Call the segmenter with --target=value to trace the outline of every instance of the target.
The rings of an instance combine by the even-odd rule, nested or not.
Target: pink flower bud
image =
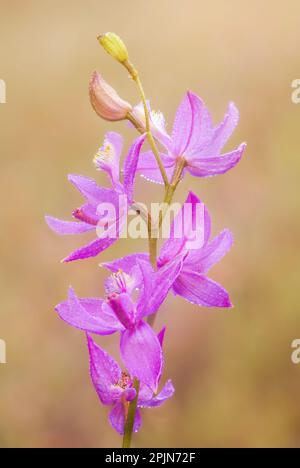
[[[89,90],[91,103],[96,113],[101,117],[106,120],[112,121],[116,121],[125,119],[128,113],[132,110],[132,106],[127,102],[120,98],[116,91],[104,80],[98,72],[94,72],[91,78],[90,83]]]

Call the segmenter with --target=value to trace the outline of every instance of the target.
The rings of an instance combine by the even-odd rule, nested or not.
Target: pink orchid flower
[[[170,237],[162,246],[158,260],[158,273],[159,277],[166,268],[174,273],[172,278],[170,275],[170,287],[175,295],[179,295],[190,302],[203,307],[218,307],[227,308],[232,306],[228,293],[222,286],[207,277],[207,273],[215,264],[219,262],[232,246],[233,240],[231,232],[226,229],[210,241],[211,229],[211,220],[208,211],[196,195],[191,192],[188,197],[180,212],[172,224]],[[126,273],[132,270],[138,261],[149,261],[149,254],[141,253],[128,256],[102,265],[113,272],[121,269]],[[192,248],[190,231],[196,222],[197,231],[202,230],[201,245],[197,244],[197,248]],[[196,210],[202,206],[203,216],[201,226],[196,219]],[[191,210],[191,219],[185,218],[184,213],[187,205]],[[177,227],[184,222],[185,226]]]
[[[120,180],[120,156],[122,151],[123,141],[121,136],[113,131],[106,134],[104,145],[98,152],[95,158],[96,167],[103,170],[109,175],[112,185],[112,189],[105,188],[98,186],[94,180],[80,175],[69,175],[68,179],[80,192],[85,197],[85,204],[73,212],[73,216],[77,221],[73,222],[61,220],[50,216],[46,216],[47,223],[52,230],[60,235],[64,235],[81,234],[87,232],[95,232],[98,238],[85,246],[71,253],[63,262],[67,262],[96,256],[116,242],[120,235],[126,220],[128,210],[133,203],[134,182],[140,151],[145,139],[144,135],[140,136],[131,147],[124,164],[124,179],[122,183]],[[114,208],[113,213],[111,218],[105,217],[99,208],[107,205]],[[108,229],[104,230],[102,229],[108,222]]]
[[[87,333],[88,346],[90,358],[90,372],[92,381],[95,389],[102,404],[112,407],[109,416],[109,420],[112,426],[120,435],[124,435],[124,429],[129,403],[136,398],[136,391],[133,385],[133,379],[128,373],[123,371],[118,364],[113,358],[94,342],[92,338]],[[138,408],[135,415],[134,428],[135,433],[141,428],[141,417],[140,408],[152,408],[161,406],[166,400],[172,397],[175,391],[171,380],[168,380],[159,394],[155,394],[142,380],[140,383],[137,406]],[[163,342],[164,329],[157,337],[161,347]]]
[[[132,376],[141,380],[155,392],[161,375],[163,360],[161,348],[158,339],[153,330],[144,320],[147,316],[156,312],[165,299],[171,286],[170,279],[179,272],[180,266],[172,263],[162,270],[160,275],[156,275],[149,263],[137,260],[139,256],[135,256],[136,264],[127,274],[120,271],[112,275],[105,283],[107,300],[95,298],[79,299],[70,287],[68,300],[58,305],[56,310],[61,318],[70,325],[87,332],[99,335],[109,335],[117,332],[121,334],[120,346],[121,356],[126,367]],[[133,300],[132,295],[136,288],[141,288],[137,303]]]
[[[185,165],[184,173],[189,172],[192,176],[207,177],[225,173],[235,166],[240,160],[246,148],[245,142],[234,150],[225,154],[221,154],[222,149],[230,138],[239,121],[239,112],[234,104],[230,103],[226,114],[220,125],[214,126],[210,113],[202,100],[196,95],[189,91],[178,108],[173,126],[172,134],[168,135],[163,115],[152,111],[150,116],[152,132],[166,150],[160,154],[170,182],[178,160],[184,159]],[[141,154],[137,170],[147,179],[157,183],[162,183],[162,177],[154,156],[150,150]],[[134,108],[133,115],[142,123],[140,104]]]

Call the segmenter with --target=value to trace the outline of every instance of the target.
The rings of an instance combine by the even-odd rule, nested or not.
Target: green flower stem
[[[129,72],[131,77],[136,83],[140,93],[144,109],[145,119],[145,128],[149,144],[153,153],[155,157],[160,170],[166,189],[169,185],[169,182],[167,174],[162,161],[157,147],[155,141],[151,132],[150,123],[149,109],[148,108],[145,94],[138,72],[135,68],[130,62],[126,60],[123,64]]]
[[[182,173],[185,167],[185,161],[183,158],[179,159],[174,171],[171,183],[169,182],[167,174],[150,128],[150,117],[145,94],[142,84],[137,71],[130,62],[126,60],[123,64],[126,68],[137,85],[142,99],[145,117],[145,125],[146,129],[142,128],[139,122],[130,114],[127,115],[128,120],[135,126],[140,133],[145,133],[146,130],[147,138],[152,151],[155,157],[160,170],[165,187],[164,210],[158,222],[158,228],[153,236],[153,221],[149,214],[148,221],[149,253],[151,263],[154,269],[157,270],[158,234],[169,206],[172,202],[175,192],[180,181]],[[130,448],[132,437],[137,406],[140,382],[135,379],[134,384],[137,394],[135,400],[130,402],[124,431],[123,443],[122,448]],[[149,325],[153,326],[157,314],[152,314],[148,319]]]
[[[169,206],[170,206],[173,200],[176,190],[181,179],[182,174],[184,169],[186,165],[186,161],[182,158],[178,160],[178,161],[173,174],[172,181],[167,190],[164,201],[164,210],[160,218],[159,223],[159,231],[161,227]],[[157,240],[158,242],[157,236],[153,239],[151,239],[154,245],[150,244],[150,257],[155,254],[155,267],[157,264]],[[148,317],[148,324],[153,327],[157,314],[153,314]]]
[[[166,171],[160,157],[160,155],[151,132],[150,125],[150,118],[146,98],[142,84],[137,71],[131,63],[126,60],[123,64],[129,72],[132,78],[136,82],[142,99],[144,109],[146,132],[148,140],[161,172],[161,174],[165,184],[166,192],[167,193],[169,187],[169,183]],[[134,401],[130,402],[124,430],[123,444],[122,448],[130,448],[134,426],[135,416],[136,414],[140,382],[135,379],[134,386],[137,393]],[[152,220],[150,215],[148,219],[149,247],[150,256],[152,265],[156,270],[157,248],[157,239],[152,238]],[[137,128],[140,133],[144,133],[145,130],[140,127],[140,125],[132,115],[128,114],[127,118]]]
[[[148,231],[149,247],[149,251],[150,261],[155,271],[157,268],[157,239],[154,235],[153,237],[152,227],[153,221],[150,214],[149,213],[148,222]]]

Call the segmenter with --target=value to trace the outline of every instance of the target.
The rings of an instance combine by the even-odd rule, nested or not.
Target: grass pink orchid
[[[235,105],[230,103],[226,114],[220,125],[214,126],[209,112],[202,100],[196,95],[189,91],[184,98],[177,111],[171,136],[167,134],[164,117],[159,113],[155,119],[155,113],[151,112],[151,123],[154,128],[153,133],[167,151],[161,153],[161,157],[170,182],[177,163],[183,160],[185,170],[195,177],[207,177],[225,173],[235,166],[241,159],[246,147],[244,143],[234,150],[225,154],[220,153],[231,136],[238,123],[239,113]],[[138,171],[148,180],[158,183],[162,183],[162,178],[154,156],[150,150],[141,154],[138,167]],[[132,111],[134,115],[138,116],[140,112],[139,106]]]
[[[133,385],[133,380],[128,373],[123,371],[115,360],[106,352],[94,342],[90,335],[87,335],[88,345],[90,360],[90,372],[92,381],[99,398],[102,404],[112,407],[109,415],[109,419],[112,426],[120,435],[123,435],[125,426],[129,403],[136,398],[136,391]],[[141,380],[137,404],[138,408],[135,415],[134,426],[134,432],[137,432],[141,426],[141,414],[139,408],[148,408],[159,407],[167,400],[172,397],[175,391],[171,381],[169,379],[159,394],[154,394],[152,390]],[[161,337],[158,337],[161,345]]]
[[[169,273],[160,276],[156,276],[151,266],[135,257],[136,265],[127,274],[120,271],[116,273],[106,281],[107,300],[93,298],[79,299],[70,287],[68,300],[58,305],[56,310],[61,318],[70,325],[90,333],[101,335],[109,335],[117,332],[121,333],[120,349],[123,361],[130,374],[146,383],[152,390],[156,391],[163,364],[162,353],[158,339],[153,330],[144,320],[147,316],[156,312],[165,299],[170,288],[170,282],[169,277],[180,272],[177,264],[170,264]],[[132,295],[137,286],[141,289],[137,303],[133,302]]]
[[[192,191],[175,217],[170,229],[164,224],[174,199],[175,192],[181,180],[187,172],[196,177],[207,177],[225,173],[239,162],[246,148],[244,143],[232,151],[224,153],[224,148],[238,124],[239,114],[235,105],[230,102],[226,116],[216,127],[204,102],[189,90],[178,108],[171,135],[167,130],[163,113],[151,110],[138,70],[131,60],[125,44],[114,32],[98,36],[99,42],[110,56],[117,60],[129,74],[139,93],[141,103],[133,108],[95,71],[90,82],[90,99],[95,112],[104,119],[111,121],[126,120],[141,135],[134,141],[122,166],[121,159],[123,140],[118,133],[108,132],[94,159],[96,169],[105,172],[110,180],[110,188],[101,187],[92,179],[78,175],[70,175],[69,180],[85,198],[84,204],[73,212],[74,221],[64,221],[47,215],[46,220],[51,229],[61,235],[80,234],[90,232],[96,237],[92,242],[72,252],[64,261],[69,262],[96,256],[116,242],[125,227],[130,207],[138,214],[137,222],[146,221],[145,236],[148,240],[148,253],[136,253],[101,265],[112,273],[105,281],[105,298],[79,298],[71,287],[67,300],[56,306],[56,313],[68,324],[85,332],[87,336],[92,381],[101,402],[111,408],[109,419],[114,429],[123,436],[122,448],[131,448],[132,436],[141,426],[141,408],[159,406],[174,394],[172,382],[168,380],[161,392],[157,392],[163,369],[163,344],[165,328],[157,335],[153,328],[155,317],[170,291],[199,306],[228,308],[232,306],[228,292],[219,284],[208,277],[208,272],[231,248],[233,241],[231,232],[226,229],[211,239],[211,221],[208,209]],[[164,196],[159,215],[147,212],[147,205],[134,201],[134,184],[137,171],[149,181],[164,184]],[[116,334],[120,341],[120,356],[126,371],[105,351],[93,341],[91,334],[103,336]],[[159,251],[158,241],[160,228],[167,237]],[[141,225],[134,224],[135,231],[129,229],[128,234],[135,239]],[[141,152],[146,138],[151,151]]]
[[[170,238],[166,240],[161,249],[157,264],[158,268],[157,276],[162,277],[166,271],[175,273],[173,277],[170,277],[170,287],[175,295],[179,295],[190,302],[203,307],[232,307],[227,291],[219,284],[207,277],[208,272],[212,266],[219,262],[230,249],[233,242],[232,234],[229,230],[225,229],[216,237],[210,241],[211,229],[211,220],[207,209],[204,207],[203,225],[196,228],[203,230],[203,243],[198,249],[190,249],[189,245],[191,237],[189,233],[189,227],[185,229],[181,227],[181,231],[176,230],[176,223],[184,221],[185,217],[182,213],[188,204],[192,209],[192,224],[194,219],[197,206],[202,204],[198,197],[194,193],[190,192],[181,212],[174,221],[171,230]],[[130,271],[133,267],[141,258],[145,261],[149,260],[149,256],[146,254],[136,254],[102,265],[112,271],[116,271],[121,268],[125,272]],[[179,238],[175,236],[175,232],[183,232]],[[178,266],[177,270],[174,265]]]
[[[133,201],[134,182],[138,160],[141,148],[144,142],[145,136],[143,135],[136,140],[130,149],[124,165],[124,181],[120,182],[120,159],[123,143],[122,138],[118,133],[110,132],[105,137],[104,145],[100,149],[97,154],[94,161],[97,168],[106,172],[110,177],[112,184],[112,189],[105,188],[98,186],[96,182],[92,179],[78,175],[71,175],[68,177],[70,182],[78,189],[85,199],[84,205],[74,211],[73,216],[77,221],[73,222],[61,220],[50,216],[46,216],[46,220],[50,228],[59,235],[65,235],[80,234],[93,231],[99,235],[99,228],[108,221],[106,216],[102,222],[102,215],[99,211],[99,207],[103,204],[109,204],[114,207],[114,213],[112,219],[109,220],[109,229],[104,231],[100,237],[81,248],[71,253],[63,262],[69,262],[96,256],[117,241],[126,220],[127,212]]]

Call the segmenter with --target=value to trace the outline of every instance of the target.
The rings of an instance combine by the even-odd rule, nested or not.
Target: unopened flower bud
[[[91,78],[90,83],[89,90],[91,103],[96,113],[101,117],[106,120],[112,121],[116,121],[125,119],[128,113],[132,110],[132,106],[127,102],[120,98],[116,91],[103,79],[99,73],[94,72]]]
[[[118,61],[122,63],[128,60],[128,52],[126,47],[121,38],[114,33],[110,32],[100,35],[98,38],[99,43],[102,45],[106,52]]]

